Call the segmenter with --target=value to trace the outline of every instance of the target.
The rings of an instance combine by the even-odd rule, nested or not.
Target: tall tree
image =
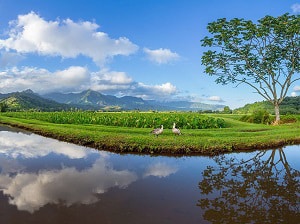
[[[217,76],[215,81],[222,84],[235,83],[238,85],[242,83],[251,86],[259,94],[274,105],[276,118],[276,122],[279,122],[280,118],[279,106],[286,95],[288,90],[293,83],[300,79],[299,75],[300,67],[300,15],[293,15],[285,14],[278,17],[266,16],[255,23],[251,21],[237,18],[228,21],[224,18],[208,24],[207,29],[213,35],[210,37],[206,36],[201,40],[202,46],[211,48],[207,51],[203,53],[202,59],[202,63],[205,67],[205,73]]]

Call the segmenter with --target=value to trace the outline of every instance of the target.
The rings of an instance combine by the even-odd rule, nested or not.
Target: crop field
[[[220,128],[226,128],[226,122],[221,118],[209,116],[197,113],[170,113],[166,112],[160,113],[122,112],[10,112],[5,114],[6,116],[27,119],[33,119],[58,124],[93,124],[111,126],[113,126],[143,128],[154,128],[162,125],[166,128],[172,128],[174,121],[176,126],[185,129],[197,129]]]
[[[300,137],[299,133],[300,127],[300,116],[296,116],[296,122],[277,125],[256,124],[240,121],[241,115],[219,114],[205,114],[182,112],[173,113],[169,112],[150,113],[138,112],[6,112],[0,114],[0,123],[3,124],[21,128],[48,137],[50,137],[64,141],[99,149],[122,153],[127,152],[134,153],[167,154],[204,154],[213,155],[217,153],[230,152],[236,150],[250,150],[274,148],[300,143]],[[154,136],[150,131],[164,124],[164,132],[158,137]],[[175,136],[171,129],[174,122],[182,132],[182,136]]]

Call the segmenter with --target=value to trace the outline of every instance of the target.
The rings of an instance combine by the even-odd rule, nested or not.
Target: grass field
[[[274,126],[261,124],[253,124],[239,121],[240,115],[224,115],[218,114],[206,115],[202,115],[195,113],[134,113],[130,112],[112,113],[72,112],[54,112],[50,113],[42,112],[16,112],[14,113],[0,113],[0,123],[20,127],[38,134],[81,145],[117,152],[149,153],[154,154],[206,154],[210,155],[225,152],[229,152],[239,150],[250,150],[279,147],[286,145],[296,144],[300,144],[300,124],[298,115],[298,122],[290,124],[286,124]],[[158,137],[156,137],[150,133],[153,128],[159,127],[162,123],[165,128],[163,134]],[[182,135],[175,137],[171,130],[172,122],[176,122],[181,129]],[[104,117],[112,123],[106,123],[100,122],[100,117]],[[114,117],[124,121],[116,124]]]

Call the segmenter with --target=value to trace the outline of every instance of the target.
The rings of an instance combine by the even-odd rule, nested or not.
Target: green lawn
[[[239,116],[233,115],[209,115],[211,116],[221,118],[226,122],[226,128],[192,129],[181,129],[182,136],[174,136],[170,128],[164,129],[163,134],[158,137],[150,134],[151,128],[119,127],[121,126],[108,126],[96,124],[60,124],[33,119],[17,118],[17,113],[8,117],[6,113],[0,113],[0,123],[20,127],[42,135],[73,143],[116,152],[132,152],[162,154],[213,154],[238,150],[245,150],[269,148],[280,147],[285,145],[296,144],[300,144],[300,125],[299,118],[297,123],[280,125],[276,126],[259,124],[254,124],[238,121]]]

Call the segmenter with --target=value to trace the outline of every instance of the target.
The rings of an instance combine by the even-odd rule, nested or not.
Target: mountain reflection
[[[204,212],[203,218],[212,223],[297,223],[300,219],[300,172],[289,165],[287,158],[283,149],[275,149],[273,150],[263,151],[247,154],[248,159],[240,159],[237,157],[222,155],[215,158],[216,166],[208,166],[203,172],[203,180],[199,183],[199,187],[201,194],[201,198],[198,202],[198,206],[202,208]]]
[[[108,165],[104,158],[99,158],[91,168],[81,171],[79,171],[72,167],[60,170],[46,171],[41,171],[37,173],[19,173],[15,176],[11,177],[10,175],[0,175],[0,187],[5,195],[9,195],[10,199],[9,203],[17,206],[18,209],[28,211],[32,213],[48,203],[57,204],[62,202],[67,206],[77,203],[86,204],[96,203],[99,200],[97,195],[105,192],[111,187],[125,188],[132,182],[136,181],[137,177],[134,173],[126,170],[117,171]]]

